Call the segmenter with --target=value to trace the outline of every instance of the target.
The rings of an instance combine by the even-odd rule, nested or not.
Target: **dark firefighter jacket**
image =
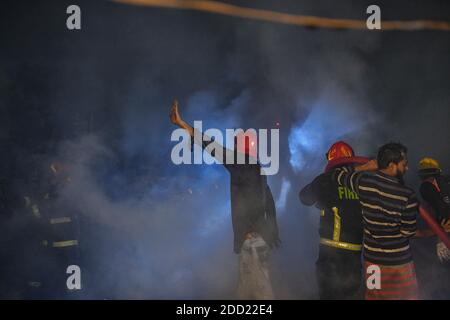
[[[446,176],[437,176],[435,177],[431,177],[422,182],[420,188],[420,192],[422,197],[432,208],[436,216],[437,221],[441,223],[446,220],[450,217],[450,177]]]
[[[320,225],[319,232],[321,239],[321,244],[341,249],[356,251],[360,251],[363,235],[363,230],[361,208],[357,194],[344,187],[338,185],[336,181],[333,181],[332,176],[333,171],[319,175],[313,182],[304,187],[299,193],[300,201],[305,205],[310,206],[314,205],[321,210]]]
[[[262,236],[266,243],[271,247],[277,247],[280,241],[279,239],[275,203],[270,188],[268,185],[266,176],[261,174],[261,168],[260,164],[249,164],[248,158],[246,158],[245,164],[237,164],[237,155],[234,151],[234,164],[228,164],[223,160],[223,164],[230,174],[230,183],[231,207],[232,223],[234,234],[234,252],[239,253],[247,233],[255,232]],[[225,159],[226,149],[213,141],[205,141],[199,142],[195,142],[205,148],[212,143],[223,151],[223,159]],[[210,153],[215,156],[214,151]]]

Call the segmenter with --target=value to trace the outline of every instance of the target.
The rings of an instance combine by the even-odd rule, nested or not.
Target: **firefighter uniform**
[[[65,273],[70,265],[80,265],[79,238],[79,226],[78,213],[68,211],[66,206],[58,200],[58,190],[64,187],[64,184],[70,182],[67,176],[63,180],[59,179],[50,184],[46,189],[47,192],[41,193],[33,197],[29,196],[24,197],[26,209],[30,220],[30,224],[33,234],[30,240],[30,248],[32,248],[32,254],[30,263],[33,271],[28,273],[28,288],[25,298],[66,299],[76,298],[76,290],[69,289],[66,282],[70,274]]]
[[[422,180],[420,191],[422,197],[426,204],[431,207],[437,221],[444,229],[450,235],[450,177],[442,175],[442,172],[438,162],[434,159],[430,158],[424,158],[419,163],[419,175]],[[434,259],[428,265],[433,265],[432,274],[428,275],[429,279],[434,285],[428,292],[429,298],[436,299],[448,299],[450,292],[450,288],[448,284],[450,283],[450,252],[439,239],[436,246],[436,252],[439,259]]]
[[[450,177],[441,175],[441,170],[437,161],[431,158],[423,158],[419,164],[419,174],[422,179],[421,190],[421,194],[424,199],[432,208],[436,216],[437,221],[442,225],[445,225],[450,216]]]
[[[302,203],[308,206],[314,205],[320,209],[321,214],[319,232],[320,236],[319,255],[316,265],[316,273],[319,290],[320,299],[357,299],[361,297],[361,272],[362,268],[361,261],[361,256],[363,232],[361,208],[357,194],[344,187],[338,185],[336,181],[332,180],[332,169],[337,167],[329,166],[327,172],[318,176],[309,184],[302,189],[299,196]],[[332,146],[327,154],[329,160],[347,158],[336,162],[342,165],[351,165],[352,161],[353,151],[347,144],[340,142]],[[338,151],[342,147],[344,152]],[[331,155],[335,158],[330,159]]]

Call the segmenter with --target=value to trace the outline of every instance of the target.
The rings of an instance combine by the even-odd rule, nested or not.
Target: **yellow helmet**
[[[419,161],[419,171],[427,170],[436,171],[434,170],[441,171],[439,164],[435,159],[427,157],[426,157]]]
[[[441,168],[439,166],[439,162],[438,162],[432,158],[423,158],[419,163],[419,173],[422,178],[426,178],[428,176],[439,174],[442,172]]]

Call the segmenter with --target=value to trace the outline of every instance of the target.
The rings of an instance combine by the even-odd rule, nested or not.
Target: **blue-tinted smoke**
[[[291,128],[288,141],[290,156],[289,162],[295,172],[300,172],[305,168],[309,169],[314,167],[318,163],[313,163],[310,159],[324,159],[326,152],[331,144],[350,135],[355,136],[361,135],[363,130],[368,131],[367,125],[375,123],[377,119],[371,110],[354,104],[351,100],[340,92],[332,91],[325,91],[319,99],[311,105],[309,113],[305,119],[298,122]]]
[[[11,107],[1,117],[0,138],[24,150],[17,153],[24,179],[23,188],[30,192],[27,182],[38,164],[48,169],[44,161],[30,164],[25,161],[44,148],[47,134],[53,145],[62,140],[58,154],[44,155],[73,163],[72,184],[62,191],[61,200],[68,210],[77,210],[84,221],[80,242],[83,250],[83,294],[88,298],[233,298],[237,279],[237,259],[233,251],[228,172],[220,165],[174,165],[170,160],[172,126],[167,115],[173,98],[179,99],[181,115],[189,122],[202,119],[205,128],[271,128],[274,122],[280,122],[280,172],[268,180],[277,204],[282,245],[274,254],[272,271],[275,293],[279,298],[317,298],[314,272],[318,243],[318,211],[299,204],[298,191],[324,168],[324,155],[330,144],[339,139],[349,140],[358,153],[373,153],[378,145],[392,139],[400,140],[410,147],[411,158],[431,154],[440,159],[443,166],[449,166],[448,93],[448,42],[444,33],[359,32],[308,29],[186,11],[149,9],[119,5],[110,1],[79,1],[83,13],[83,31],[73,32],[66,31],[60,15],[65,13],[64,1],[44,1],[43,10],[30,10],[24,5],[0,11],[7,26],[12,25],[0,53],[2,61],[13,62],[2,70],[1,103]],[[259,5],[279,11],[360,18],[364,6],[289,1]],[[429,16],[441,13],[428,1],[425,10],[399,4],[394,16],[400,19],[432,12]],[[16,235],[22,230],[11,223],[7,227]],[[40,21],[38,30],[28,25],[32,21]],[[42,12],[54,12],[42,20]],[[88,124],[72,125],[89,118]],[[20,252],[32,258],[35,252]],[[9,156],[10,148],[4,148],[4,154]]]

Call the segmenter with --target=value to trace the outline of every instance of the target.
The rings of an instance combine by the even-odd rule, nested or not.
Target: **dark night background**
[[[280,172],[268,180],[277,203],[282,246],[273,256],[273,278],[275,294],[283,299],[316,299],[317,295],[314,273],[318,239],[317,231],[318,211],[299,204],[297,192],[324,168],[327,147],[336,140],[344,139],[351,143],[358,154],[373,156],[380,145],[391,140],[404,142],[410,149],[410,170],[406,178],[407,184],[418,189],[417,161],[426,155],[438,159],[445,172],[450,166],[450,101],[450,33],[443,31],[368,31],[315,29],[277,24],[191,11],[137,7],[105,1],[6,1],[0,4],[0,179],[7,204],[1,207],[0,298],[26,298],[31,274],[45,258],[32,248],[40,232],[23,206],[23,198],[41,192],[51,163],[56,160],[72,164],[72,183],[59,192],[59,210],[78,212],[80,227],[80,262],[84,289],[72,298],[104,299],[183,298],[191,299],[232,298],[237,276],[237,260],[232,251],[228,175],[220,166],[174,166],[170,159],[172,126],[167,115],[173,98],[179,99],[181,112],[189,121],[202,120],[205,127],[226,128],[273,128],[280,123]],[[260,1],[224,1],[224,2],[297,14],[366,20],[367,5],[379,4],[383,20],[431,19],[449,21],[450,2],[407,0],[389,1]],[[415,240],[413,244],[424,298],[430,298],[434,280],[432,269],[436,259],[433,244],[426,240]],[[75,3],[81,7],[82,30],[74,31],[66,29],[66,7]]]

